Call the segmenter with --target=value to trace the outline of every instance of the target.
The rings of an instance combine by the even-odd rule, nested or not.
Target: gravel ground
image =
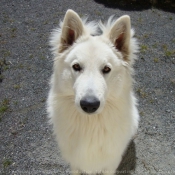
[[[0,47],[1,52],[0,63],[0,167],[0,174],[9,175],[24,175],[57,174],[62,175],[69,174],[69,166],[62,161],[52,134],[51,128],[47,123],[47,116],[45,106],[48,90],[48,81],[52,71],[52,60],[48,45],[48,39],[51,29],[57,27],[60,19],[62,19],[67,9],[71,8],[79,13],[80,16],[89,14],[89,20],[99,19],[106,20],[110,15],[114,14],[118,17],[124,14],[131,15],[132,25],[136,32],[136,36],[140,43],[140,51],[139,58],[135,65],[136,73],[135,77],[137,82],[135,90],[139,99],[139,109],[141,117],[140,125],[137,136],[129,146],[127,151],[119,168],[122,174],[134,175],[135,174],[175,174],[175,15],[173,12],[160,10],[149,7],[146,9],[143,7],[135,9],[133,7],[129,10],[124,8],[119,8],[115,5],[105,6],[104,1],[82,0],[48,0],[0,0]]]

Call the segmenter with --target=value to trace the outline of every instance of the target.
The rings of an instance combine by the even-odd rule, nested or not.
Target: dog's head
[[[53,51],[55,55],[55,80],[57,83],[58,92],[68,96],[73,96],[78,110],[85,113],[92,114],[101,112],[108,98],[114,98],[120,95],[122,90],[127,88],[132,85],[129,79],[130,75],[130,71],[134,56],[133,51],[135,50],[134,46],[136,46],[135,42],[132,38],[132,34],[130,24],[130,20],[129,16],[123,16],[114,21],[111,17],[106,24],[99,23],[99,26],[102,31],[101,35],[95,36],[91,34],[96,31],[96,26],[94,22],[88,23],[84,21],[72,10],[68,10],[66,14],[60,29],[56,30],[52,35],[51,44],[53,47]]]

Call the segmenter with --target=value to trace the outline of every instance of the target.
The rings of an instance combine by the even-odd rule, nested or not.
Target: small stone
[[[168,108],[168,110],[165,111],[169,113],[171,112]]]
[[[12,130],[11,133],[11,134],[16,135],[17,133],[17,131],[16,130]]]

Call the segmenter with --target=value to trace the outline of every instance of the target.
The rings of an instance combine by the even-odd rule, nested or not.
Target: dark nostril
[[[83,110],[84,111],[88,113],[92,113],[96,111],[99,107],[100,106],[100,102],[96,97],[92,96],[88,96],[84,98],[80,101],[80,105]]]

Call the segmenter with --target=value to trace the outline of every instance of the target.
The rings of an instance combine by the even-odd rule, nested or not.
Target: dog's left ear
[[[66,13],[66,14],[63,21],[61,36],[61,40],[62,48],[61,50],[64,50],[72,45],[73,45],[73,44],[79,37],[80,36],[82,35],[84,30],[83,28],[83,24],[81,19],[77,13],[72,10],[68,10]]]
[[[109,37],[111,41],[114,45],[116,49],[122,53],[123,57],[123,58],[126,62],[129,58],[128,58],[130,47],[129,49],[130,43],[130,32],[131,26],[130,21],[130,17],[126,15],[125,15],[121,17],[114,23],[114,24],[111,29],[109,33]]]

